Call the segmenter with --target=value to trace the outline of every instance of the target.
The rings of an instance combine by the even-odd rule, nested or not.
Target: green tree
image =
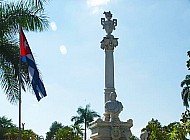
[[[7,117],[3,116],[4,117],[0,117],[0,140],[17,140],[18,138],[18,127],[16,127],[16,125],[12,123],[12,119],[8,119]],[[22,130],[22,140],[27,140],[31,139],[32,140],[36,140],[37,134],[36,134],[30,129],[28,130]]]
[[[23,130],[22,133],[22,140],[36,140],[36,136],[38,136],[30,129],[28,130]]]
[[[56,134],[55,139],[56,140],[61,140],[59,139],[64,140],[74,140],[74,136],[73,129],[71,127],[67,126],[64,127],[59,129]]]
[[[18,128],[16,127],[10,127],[12,128],[8,128],[4,136],[6,136],[4,138],[8,140],[14,140],[18,139]]]
[[[3,116],[4,117],[0,117],[0,127],[3,128],[15,127],[15,124],[12,123],[12,119],[8,119],[7,117]]]
[[[18,38],[19,30],[19,25],[22,26],[23,30],[28,31],[43,31],[48,28],[48,19],[44,12],[43,3],[42,5],[43,0],[30,0],[26,1],[22,0],[24,1],[12,2],[4,2],[0,4],[0,18],[1,16],[0,25],[0,82],[3,90],[4,90],[8,100],[12,103],[16,103],[18,101],[19,77],[19,42]],[[21,86],[23,90],[26,90],[26,87],[30,87],[29,77],[26,65],[23,64],[21,74]]]
[[[88,103],[85,108],[81,107],[79,107],[77,111],[78,115],[79,116],[72,116],[71,121],[74,121],[74,124],[78,125],[80,124],[84,124],[85,133],[84,135],[84,139],[86,140],[86,133],[88,126],[89,128],[90,122],[94,121],[94,118],[99,117],[101,116],[99,115],[98,114],[98,113],[90,109],[90,105]]]
[[[186,128],[188,128],[187,124],[184,125],[183,123],[177,122],[170,123],[169,125],[163,126],[161,124],[158,120],[152,119],[153,120],[149,121],[146,127],[141,130],[145,130],[149,133],[148,140],[189,140],[186,137],[188,133],[188,129]]]
[[[150,133],[149,138],[151,140],[158,140],[156,139],[162,140],[166,140],[167,138],[167,136],[165,132],[164,132],[160,123],[158,120],[152,119],[153,120],[149,121],[147,127],[146,125],[146,130]]]
[[[56,120],[55,123],[54,121],[50,127],[50,129],[46,134],[46,140],[54,140],[57,132],[60,128],[64,128],[63,127],[62,123],[58,123]]]
[[[82,130],[83,130],[81,126],[76,124],[70,126],[72,127],[74,133],[75,139],[76,140],[81,140],[83,136],[83,134]]]
[[[66,126],[64,127],[59,129],[56,134],[55,139],[56,140],[82,140],[82,136],[81,135],[77,135],[74,131],[73,127],[71,126]]]
[[[185,79],[181,82],[181,87],[183,87],[183,89],[181,93],[182,98],[183,102],[183,104],[187,109],[189,107],[190,95],[190,75],[186,75]],[[190,59],[187,61],[187,65],[186,65],[189,71],[190,69]],[[188,51],[187,54],[189,58],[190,58],[190,51]]]
[[[168,132],[169,139],[172,140],[187,140],[186,136],[187,136],[186,128],[180,123],[178,122],[175,122],[171,123],[167,126],[164,127],[166,132]]]
[[[67,126],[63,126],[62,123],[58,123],[56,120],[55,122],[53,122],[50,128],[49,132],[46,133],[46,140],[61,140],[59,139],[66,140],[82,140],[82,134],[81,127],[78,125]]]
[[[18,129],[17,129],[15,124],[12,123],[12,120],[7,118],[8,117],[2,116],[4,117],[0,117],[0,138],[1,140],[5,139],[8,135],[8,133],[13,131],[14,128],[14,131],[16,127],[17,131],[18,133]],[[10,135],[11,137],[11,134]]]

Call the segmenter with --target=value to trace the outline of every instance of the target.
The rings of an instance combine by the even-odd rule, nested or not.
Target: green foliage
[[[11,131],[12,133],[12,130],[16,128],[16,125],[12,123],[12,120],[7,118],[8,117],[2,116],[4,117],[0,117],[0,139],[2,140],[6,138],[7,137],[7,133]],[[17,131],[18,133],[18,128]]]
[[[3,116],[4,117],[0,117],[0,140],[14,140],[18,139],[18,127],[16,127],[16,125],[12,123],[12,119],[8,119],[7,117]],[[31,130],[22,130],[22,140],[27,140],[32,139],[30,140],[35,140],[37,135]]]
[[[181,87],[183,87],[183,89],[181,93],[182,98],[183,102],[183,105],[188,108],[189,107],[190,95],[190,75],[186,75],[185,79],[181,82]],[[190,70],[190,59],[187,61],[186,67],[187,65],[188,70]],[[187,54],[189,58],[190,58],[190,51],[188,51]]]
[[[82,136],[80,135],[76,135],[73,130],[72,127],[66,126],[64,127],[59,129],[56,134],[55,140],[61,140],[59,139],[64,140],[82,140]]]
[[[175,122],[168,124],[170,125],[162,126],[161,123],[157,120],[153,119],[147,123],[149,124],[144,128],[143,129],[143,130],[147,130],[148,134],[149,132],[148,140],[189,140],[186,137],[188,133],[188,132],[190,129],[187,129],[187,126],[184,126],[184,124],[179,122]]]
[[[98,115],[98,113],[90,109],[90,105],[88,103],[85,108],[81,107],[79,107],[77,111],[78,115],[79,116],[72,116],[71,121],[75,121],[74,122],[75,125],[84,124],[85,134],[85,140],[86,138],[86,129],[90,126],[90,122],[91,122],[95,119],[93,118],[100,117],[100,115]]]
[[[150,133],[150,137],[149,135],[150,140],[159,139],[159,140],[163,140],[167,139],[167,136],[165,132],[164,132],[162,127],[159,121],[157,120],[151,119],[153,120],[149,121],[147,127],[146,125],[146,130]]]
[[[14,140],[18,139],[18,132],[19,134],[18,129],[19,128],[13,127],[9,128],[8,127],[7,131],[4,136],[6,137],[4,138],[10,140]]]
[[[181,118],[182,117],[180,120],[182,123],[182,127],[184,130],[184,134],[189,135],[190,135],[190,112],[187,108],[186,110],[183,114],[182,112]]]
[[[4,90],[8,100],[12,103],[17,103],[18,99],[18,94],[19,84],[18,80],[19,76],[19,42],[18,38],[19,32],[19,25],[21,25],[25,31],[43,31],[47,29],[48,27],[48,19],[46,15],[44,13],[43,2],[46,0],[32,0],[30,1],[25,1],[9,2],[5,1],[1,3],[0,10],[0,19],[1,17],[0,24],[0,82],[3,90]],[[23,90],[26,90],[26,87],[30,88],[30,82],[28,72],[26,65],[22,65],[21,78],[21,86]]]
[[[23,130],[22,133],[22,140],[36,140],[36,136],[38,136],[31,130]]]
[[[190,75],[186,75],[185,78],[181,83],[181,87],[183,87],[183,89],[181,93],[181,96],[183,101],[183,105],[188,108],[189,107],[190,95]],[[186,67],[187,65],[188,70],[190,70],[190,59],[187,61]],[[188,51],[187,54],[188,57],[190,58],[190,51]]]
[[[59,139],[66,140],[82,140],[82,134],[81,127],[79,125],[69,126],[63,126],[60,122],[59,124],[56,120],[55,122],[53,122],[50,128],[50,131],[46,133],[46,140],[61,140]]]
[[[86,122],[87,127],[89,127],[90,122],[91,122],[95,119],[93,118],[100,117],[100,115],[98,115],[98,113],[90,109],[90,105],[88,103],[85,108],[81,107],[79,107],[77,111],[78,115],[79,116],[72,116],[71,121],[74,121],[75,124],[82,124]]]
[[[0,128],[6,128],[15,127],[15,124],[12,123],[12,120],[7,118],[8,117],[2,116],[4,117],[0,117]]]
[[[188,63],[186,65],[189,71],[190,69],[190,60],[189,60],[185,63]]]
[[[60,123],[56,121],[54,122],[53,122],[50,128],[50,131],[46,133],[46,140],[51,140],[55,138],[57,132],[60,128],[64,128],[63,127],[62,123]]]
[[[79,125],[75,124],[73,125],[71,125],[71,127],[74,133],[75,137],[76,140],[78,140],[82,139],[83,135],[83,131],[82,133],[83,128]]]

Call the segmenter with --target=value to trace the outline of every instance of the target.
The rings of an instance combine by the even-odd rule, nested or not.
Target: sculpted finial
[[[111,34],[117,25],[117,21],[116,19],[110,20],[112,19],[112,15],[110,11],[109,12],[105,12],[102,14],[105,14],[106,20],[105,18],[101,18],[101,24],[105,30],[107,34],[106,37],[105,36],[101,42],[101,47],[104,51],[104,49],[107,50],[114,50],[114,49],[118,44],[118,38],[114,38],[113,34],[112,36]]]
[[[117,25],[117,19],[115,19],[111,20],[112,16],[111,12],[109,11],[110,12],[106,12],[102,13],[105,14],[106,19],[105,21],[105,18],[101,18],[101,25],[103,26],[103,30],[104,28],[107,34],[107,37],[110,37],[112,32],[114,32],[112,31],[116,29],[115,28]]]

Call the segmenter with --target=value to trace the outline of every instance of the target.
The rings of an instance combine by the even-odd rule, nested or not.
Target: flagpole
[[[18,140],[21,140],[21,62],[20,53],[19,56],[19,78],[18,76],[19,84],[19,135]],[[21,31],[21,27],[19,24],[19,36],[20,40],[19,38],[20,42],[20,47],[21,45],[21,39],[20,35]]]
[[[19,83],[19,139],[17,140],[21,140],[22,136],[21,121],[21,104],[22,100],[21,99],[22,81],[21,61],[26,62],[28,66],[28,70],[29,74],[33,77],[35,77],[31,79],[35,79],[31,84],[35,93],[37,100],[40,101],[40,99],[46,96],[47,96],[46,91],[44,85],[39,76],[39,73],[35,63],[35,61],[34,59],[28,43],[26,38],[23,32],[21,25],[19,25],[20,31],[20,38],[19,36],[20,42],[20,49],[19,66],[19,74],[18,79]],[[22,57],[26,59],[22,60],[21,59]],[[28,61],[29,59],[30,63]]]

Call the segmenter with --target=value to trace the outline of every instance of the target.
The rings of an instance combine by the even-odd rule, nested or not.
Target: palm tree
[[[84,130],[80,127],[82,126],[80,125],[73,124],[75,125],[71,125],[71,127],[73,130],[75,138],[75,140],[81,140],[83,136],[82,130]]]
[[[183,87],[183,89],[181,93],[182,98],[183,102],[183,105],[188,108],[189,107],[190,95],[190,75],[186,75],[185,79],[181,82],[181,87]]]
[[[48,1],[50,0],[28,0],[28,3],[29,1],[32,5],[36,5],[35,6],[40,8],[43,9],[44,9],[44,4]]]
[[[36,140],[36,136],[38,136],[30,129],[31,130],[26,130],[22,131],[22,140]]]
[[[10,136],[13,134],[9,132],[13,132],[11,131],[16,129],[18,133],[18,129],[17,129],[15,124],[12,123],[12,119],[8,119],[7,117],[3,116],[4,117],[0,117],[0,139],[5,139],[6,136]]]
[[[0,117],[0,127],[2,128],[11,127],[15,127],[15,124],[12,123],[12,119],[8,119],[7,117],[3,116],[4,117]]]
[[[18,101],[19,77],[19,41],[17,37],[19,33],[19,26],[23,26],[21,27],[26,31],[43,31],[48,28],[48,20],[47,16],[44,15],[44,10],[42,2],[46,0],[29,0],[27,1],[9,2],[5,2],[1,3],[0,10],[0,14],[1,18],[0,23],[0,83],[2,87],[3,91],[4,90],[8,100],[12,103],[16,103]],[[29,77],[26,65],[22,64],[21,77],[21,86],[24,91],[26,90],[26,87],[30,87]]]
[[[186,75],[185,79],[181,82],[181,87],[183,87],[183,89],[181,93],[182,98],[183,102],[183,104],[187,109],[189,107],[190,95],[190,75]],[[186,67],[187,65],[188,70],[190,70],[190,59],[187,61]],[[189,58],[190,58],[190,51],[188,51],[187,54]]]
[[[64,140],[77,140],[73,138],[75,137],[74,136],[73,129],[71,127],[67,126],[64,127],[59,129],[56,133],[55,140],[61,140],[59,139]]]
[[[9,140],[13,140],[18,139],[18,128],[14,127],[12,128],[8,128],[6,134],[5,132],[5,137]]]
[[[98,113],[90,109],[90,105],[88,103],[85,108],[81,107],[79,107],[77,111],[78,115],[79,116],[72,116],[71,121],[74,121],[74,124],[78,125],[79,124],[84,124],[85,132],[84,139],[86,140],[86,131],[89,126],[90,126],[90,122],[91,122],[93,121],[95,117],[100,117],[100,115],[98,115]]]
[[[56,121],[54,121],[50,127],[49,130],[50,131],[46,133],[46,140],[50,140],[55,139],[56,134],[59,129],[62,128],[63,128],[63,127],[62,123],[60,123]]]

